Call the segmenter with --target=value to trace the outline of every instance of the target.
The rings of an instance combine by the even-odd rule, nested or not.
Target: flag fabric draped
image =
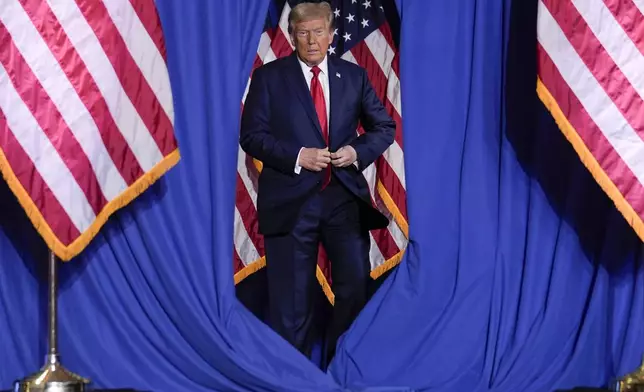
[[[644,0],[540,0],[538,7],[537,41],[538,69],[537,93],[598,183],[609,196],[640,237],[644,240],[644,26]]]
[[[63,260],[70,260],[84,249],[112,213],[132,200],[179,160],[179,152],[173,129],[174,111],[162,31],[154,0],[3,0],[0,9],[0,168],[5,179],[50,249]]]
[[[371,231],[370,259],[372,270],[371,275],[375,279],[397,264],[401,259],[408,242],[408,232],[402,128],[399,58],[392,28],[398,29],[400,25],[390,21],[399,21],[395,4],[376,0],[334,0],[329,2],[334,13],[334,38],[328,51],[330,56],[336,56],[364,67],[375,90],[388,112],[397,123],[395,141],[385,153],[364,172],[375,205],[391,219],[388,228]],[[258,232],[256,211],[257,179],[263,165],[249,156],[240,149],[238,157],[234,236],[234,260],[235,284],[265,266],[263,238]],[[297,1],[271,3],[272,10],[277,10],[279,17],[273,18],[270,11],[258,47],[253,69],[274,60],[292,54],[293,48],[288,32],[288,14]],[[333,302],[333,294],[329,284],[332,261],[327,259],[324,250],[321,246],[318,260],[317,277],[329,300]],[[241,103],[243,104],[250,82],[250,77]],[[355,132],[364,132],[361,128]]]

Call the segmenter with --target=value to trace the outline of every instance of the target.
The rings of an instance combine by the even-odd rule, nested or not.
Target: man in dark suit
[[[310,356],[313,340],[311,332],[313,291],[317,261],[318,243],[322,242],[332,263],[332,286],[335,296],[333,316],[328,329],[323,364],[324,368],[333,356],[338,338],[350,325],[367,301],[367,285],[370,278],[369,230],[388,226],[388,219],[372,205],[367,183],[361,172],[379,157],[394,140],[395,124],[376,95],[363,68],[338,58],[327,56],[327,50],[333,38],[333,14],[328,3],[302,3],[294,7],[289,16],[289,33],[296,51],[291,55],[271,62],[255,70],[245,103],[241,124],[240,145],[245,152],[264,163],[259,177],[257,202],[259,230],[264,236],[269,294],[270,326],[305,355]],[[358,136],[356,131],[360,122],[365,132]]]

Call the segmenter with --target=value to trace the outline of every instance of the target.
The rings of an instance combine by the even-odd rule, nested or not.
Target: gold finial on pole
[[[616,383],[615,388],[617,392],[644,392],[644,356],[638,369],[618,379]]]

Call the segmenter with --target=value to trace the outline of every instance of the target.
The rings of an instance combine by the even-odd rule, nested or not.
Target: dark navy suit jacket
[[[245,102],[241,121],[240,144],[245,152],[264,163],[259,177],[257,202],[259,230],[263,235],[284,234],[291,230],[305,201],[320,190],[324,171],[314,172],[302,168],[299,174],[295,173],[296,160],[301,147],[326,148],[310,93],[296,54],[275,60],[256,69],[253,74],[250,87]],[[361,221],[368,230],[388,226],[388,219],[372,206],[368,186],[362,171],[379,157],[394,140],[395,123],[387,113],[372,87],[365,70],[357,65],[333,56],[328,56],[328,72],[330,96],[329,151],[334,152],[346,145],[352,145],[358,155],[358,169],[353,165],[342,168],[332,167],[332,173],[349,191],[361,199]],[[358,137],[356,131],[359,122],[366,132]]]

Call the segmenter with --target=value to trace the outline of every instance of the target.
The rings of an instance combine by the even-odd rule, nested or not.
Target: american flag
[[[335,23],[334,38],[329,50],[329,55],[336,56],[360,65],[366,69],[372,85],[397,125],[394,143],[377,161],[363,172],[369,185],[373,201],[391,219],[388,228],[371,231],[370,259],[372,268],[371,276],[375,279],[400,262],[408,241],[408,231],[402,130],[398,48],[393,35],[399,25],[397,12],[393,1],[387,2],[376,0],[335,0],[329,2],[333,10]],[[262,165],[240,149],[238,157],[236,202],[234,230],[234,261],[235,283],[239,282],[249,275],[265,266],[263,238],[259,235],[256,212],[257,180]],[[288,32],[288,14],[297,1],[279,2],[273,1],[271,10],[277,10],[277,17],[273,18],[273,13],[269,11],[265,30],[261,34],[253,69],[278,58],[290,55],[293,51]],[[317,277],[331,303],[334,298],[330,285],[330,263],[322,248],[318,258]],[[250,83],[250,78],[242,101],[242,105]]]
[[[612,200],[643,241],[644,238],[644,0],[539,0],[537,34],[538,75],[537,91],[541,100],[550,111],[562,131],[599,184]]]
[[[179,160],[179,153],[173,130],[174,110],[160,22],[153,0],[50,0],[2,0],[0,7],[0,168],[5,179],[50,249],[63,260],[69,260],[83,250],[112,213],[133,199]]]

